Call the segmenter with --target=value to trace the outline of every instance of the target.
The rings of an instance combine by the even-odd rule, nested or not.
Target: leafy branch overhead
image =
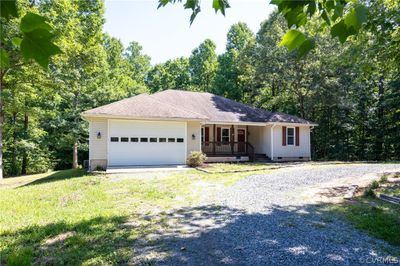
[[[341,0],[271,0],[271,4],[278,6],[278,12],[284,16],[287,22],[289,29],[282,38],[281,45],[287,47],[289,51],[297,51],[297,54],[301,57],[307,54],[316,45],[312,38],[307,36],[300,30],[303,25],[304,27],[312,17],[316,17],[326,22],[322,25],[330,28],[331,37],[338,37],[340,42],[344,43],[350,35],[357,35],[363,23],[367,22],[368,9],[357,1]],[[191,24],[200,11],[200,0],[186,0],[183,8],[193,10],[190,20]],[[213,0],[213,8],[225,15],[225,9],[230,7],[227,0]],[[169,3],[183,2],[183,0],[159,0],[159,7],[164,6]]]
[[[44,68],[47,69],[49,62],[49,58],[53,55],[61,53],[60,48],[52,42],[53,37],[52,28],[46,21],[44,17],[30,12],[29,12],[23,16],[20,23],[20,30],[22,34],[22,38],[14,38],[11,43],[20,48],[21,53],[25,60],[32,59]],[[1,0],[1,17],[7,20],[18,17],[18,12],[15,0]],[[1,69],[9,68],[9,57],[7,51],[0,47],[1,61]]]
[[[190,9],[192,10],[192,14],[190,18],[191,25],[198,14],[201,10],[200,3],[202,2],[199,0],[185,0],[187,1],[179,0],[159,0],[159,3],[158,8],[166,6],[169,3],[175,4],[176,3],[184,3],[183,5],[185,9]],[[230,7],[228,0],[213,0],[212,2],[212,6],[216,12],[220,11],[224,16],[225,14],[225,10]]]

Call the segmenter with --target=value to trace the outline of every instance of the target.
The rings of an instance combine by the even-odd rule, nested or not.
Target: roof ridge
[[[158,102],[164,105],[167,105],[179,110],[193,114],[199,116],[203,118],[207,118],[208,120],[208,117],[202,114],[192,111],[179,107],[171,103],[168,103],[161,101],[158,99],[154,97],[154,93],[153,95],[148,95],[149,97]]]

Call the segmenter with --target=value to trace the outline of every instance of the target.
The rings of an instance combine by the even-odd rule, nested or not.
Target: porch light
[[[101,132],[98,132],[97,135],[97,139],[101,139]]]
[[[192,140],[195,140],[196,136],[195,138],[195,134],[192,134]]]

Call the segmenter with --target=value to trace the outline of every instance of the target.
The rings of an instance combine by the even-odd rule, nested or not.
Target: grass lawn
[[[378,198],[369,196],[358,196],[355,201],[344,203],[333,208],[344,216],[358,228],[365,231],[378,238],[385,240],[394,245],[400,246],[400,206],[384,202]],[[395,181],[387,181],[386,178],[378,182],[372,183],[376,186],[380,186],[374,189],[374,193],[383,193],[391,195],[400,195],[399,183],[400,179]]]
[[[220,174],[209,174],[194,170],[154,178],[124,177],[88,174],[82,170],[66,170],[57,172],[6,179],[0,182],[0,265],[59,264],[108,264],[127,263],[134,253],[133,244],[139,240],[143,240],[147,234],[164,226],[162,218],[167,210],[193,204],[201,197],[205,197],[212,192],[212,187],[230,185],[252,173]],[[157,219],[150,218],[157,216]]]
[[[201,168],[210,173],[221,173],[228,172],[232,173],[237,172],[244,172],[258,170],[265,170],[277,168],[276,164],[254,163],[242,162],[240,163],[214,163],[206,164],[202,167]]]

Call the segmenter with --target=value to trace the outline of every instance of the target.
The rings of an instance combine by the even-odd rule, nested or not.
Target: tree
[[[134,95],[138,92],[143,92],[147,91],[145,83],[146,76],[151,67],[151,62],[150,64],[151,59],[149,56],[142,53],[142,46],[137,42],[131,42],[125,51],[124,56],[127,60],[129,64],[130,68],[131,79],[135,82],[134,86],[131,91],[129,95]]]
[[[191,79],[189,67],[189,59],[182,57],[171,60],[168,60],[164,63],[155,65],[149,72],[147,75],[146,82],[151,92],[155,92],[167,89],[190,89],[191,83]]]
[[[206,40],[193,50],[191,55],[189,59],[189,65],[191,76],[192,83],[197,89],[201,91],[212,92],[218,65],[217,56],[215,51],[216,47],[215,43],[209,39]]]
[[[40,9],[44,14],[58,14],[51,16],[51,21],[55,28],[58,29],[57,41],[63,49],[63,54],[55,58],[51,67],[51,74],[54,84],[57,84],[59,97],[62,99],[57,107],[57,120],[53,121],[58,125],[51,137],[53,139],[51,147],[55,150],[65,153],[72,150],[72,168],[78,168],[78,150],[81,143],[86,143],[87,131],[87,124],[80,119],[80,112],[92,107],[97,100],[92,96],[92,92],[102,87],[101,81],[101,77],[106,74],[104,67],[106,64],[106,55],[102,45],[102,32],[104,7],[102,1],[87,1],[81,0],[71,2],[67,1],[41,2]],[[64,155],[63,160],[66,159]]]
[[[245,61],[246,50],[253,49],[255,44],[255,36],[245,23],[239,23],[232,25],[227,35],[227,39],[226,52],[218,57],[218,70],[216,75],[215,92],[219,94],[235,100],[242,101],[245,96],[244,94],[249,87],[249,83],[251,83],[251,73],[253,69],[251,64],[246,64]]]
[[[326,28],[328,29],[332,38],[338,38],[342,44],[351,36],[357,36],[361,29],[365,26],[366,22],[373,23],[374,17],[368,14],[375,1],[362,0],[358,1],[334,0],[317,0],[303,1],[281,0],[272,0],[271,4],[276,5],[280,14],[284,16],[288,26],[288,29],[281,39],[280,45],[287,47],[289,51],[297,50],[297,56],[302,57],[315,47],[315,41],[298,29],[305,30],[313,18],[316,18],[319,22],[321,29]],[[183,2],[184,8],[193,10],[190,20],[191,24],[200,11],[200,0],[188,0],[184,1],[170,0],[159,0],[159,7],[165,6],[169,3]],[[225,16],[225,10],[231,6],[228,0],[212,0],[212,6],[216,12],[220,11]],[[399,4],[397,0],[386,0],[384,4],[398,9]]]
[[[52,42],[53,35],[51,26],[46,21],[44,17],[28,11],[35,11],[33,7],[24,6],[22,5],[18,11],[17,5],[15,0],[0,2],[0,84],[0,179],[4,178],[3,177],[3,123],[5,118],[4,107],[5,104],[3,94],[8,87],[7,76],[9,72],[22,66],[31,64],[32,59],[46,69],[50,56],[61,53],[61,49]],[[19,12],[24,14],[19,22]]]

